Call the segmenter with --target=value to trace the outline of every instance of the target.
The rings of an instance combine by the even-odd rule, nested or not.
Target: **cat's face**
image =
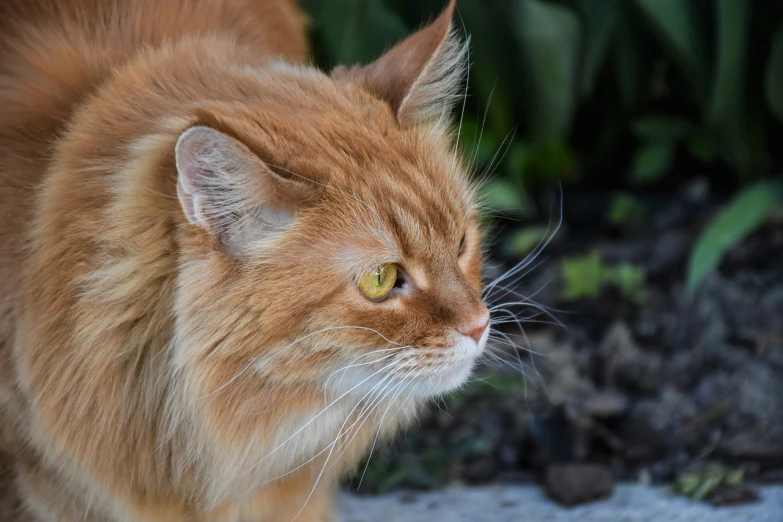
[[[275,86],[256,107],[224,106],[200,116],[197,123],[184,132],[177,143],[178,197],[187,219],[210,238],[214,256],[228,267],[220,280],[222,298],[209,306],[243,308],[241,320],[232,315],[231,322],[243,324],[241,336],[234,327],[225,337],[242,341],[224,343],[239,362],[231,371],[249,366],[263,378],[286,382],[307,382],[342,393],[370,394],[380,389],[419,396],[439,395],[464,383],[488,338],[489,313],[481,297],[481,238],[473,185],[446,129],[445,116],[463,75],[464,49],[449,31],[450,11],[366,68],[336,71],[331,76],[281,65],[262,72],[240,71]],[[206,384],[206,391],[220,388],[232,375],[222,373]]]

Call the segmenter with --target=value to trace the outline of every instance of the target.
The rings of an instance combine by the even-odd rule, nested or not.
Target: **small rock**
[[[629,401],[626,395],[618,391],[612,390],[598,390],[583,397],[575,397],[567,403],[568,412],[580,417],[587,417],[597,419],[606,419],[620,416],[628,410],[629,406]]]
[[[593,392],[593,385],[589,377],[585,375],[584,369],[588,365],[587,361],[582,361],[577,351],[571,343],[562,343],[553,346],[546,352],[546,356],[537,361],[537,366],[540,370],[546,384],[548,401],[553,405],[558,406],[565,404],[572,397],[580,397]]]
[[[638,347],[630,329],[623,321],[614,324],[606,334],[600,348],[600,352],[603,356],[605,363],[604,369],[607,386],[613,386],[621,384],[629,388],[651,391],[658,389],[664,382],[665,374],[662,370],[663,360],[660,354],[646,352]]]
[[[569,507],[584,503],[609,497],[614,491],[614,480],[610,468],[601,465],[585,464],[579,464],[559,464],[548,466],[545,475],[545,487],[548,494],[553,500],[562,505]]]
[[[692,397],[671,386],[666,386],[660,392],[656,398],[646,399],[638,402],[633,411],[633,417],[647,420],[648,426],[663,436],[672,439],[679,436],[685,423],[697,415],[698,410]]]

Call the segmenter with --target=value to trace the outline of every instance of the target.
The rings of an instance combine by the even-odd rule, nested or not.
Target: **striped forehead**
[[[283,141],[297,141],[301,149],[310,151],[309,157],[326,167],[314,169],[317,179],[350,199],[342,204],[345,219],[368,218],[362,223],[353,222],[361,228],[355,232],[372,233],[385,244],[386,250],[397,249],[404,256],[421,253],[424,246],[443,246],[444,242],[457,242],[474,210],[472,186],[461,162],[454,155],[454,149],[446,140],[436,139],[428,131],[417,129],[408,131],[398,129],[394,120],[356,118],[359,124],[342,116],[328,120],[331,124],[309,125],[302,134]],[[378,218],[384,231],[378,230]],[[321,116],[316,110],[310,117]]]
[[[424,172],[408,172],[407,174],[388,176],[383,183],[373,188],[377,191],[374,199],[379,202],[379,209],[385,225],[396,241],[403,257],[414,257],[424,250],[453,242],[462,234],[470,211],[470,201],[468,197],[466,183],[458,176],[435,175]]]

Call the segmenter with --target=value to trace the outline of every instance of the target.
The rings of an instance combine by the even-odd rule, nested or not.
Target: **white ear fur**
[[[461,98],[468,63],[469,47],[469,38],[463,41],[452,24],[451,28],[442,43],[435,51],[429,61],[411,86],[407,94],[403,99],[398,111],[398,117],[402,122],[416,123],[424,121],[443,121],[448,119],[456,101]]]
[[[233,139],[209,127],[197,126],[190,128],[181,134],[175,146],[176,165],[178,173],[177,194],[184,213],[189,222],[205,229],[218,237],[231,251],[240,249],[255,239],[261,239],[270,232],[282,230],[292,219],[291,214],[279,206],[261,199],[264,186],[262,178],[265,174],[273,176],[258,158]]]
[[[363,86],[370,92],[390,105],[401,125],[409,126],[424,122],[447,123],[454,102],[461,98],[461,90],[467,69],[469,42],[461,39],[452,21],[455,9],[455,1],[451,0],[445,10],[431,23],[400,42],[375,61],[363,67],[347,68],[339,65],[332,73],[334,80],[354,82]]]

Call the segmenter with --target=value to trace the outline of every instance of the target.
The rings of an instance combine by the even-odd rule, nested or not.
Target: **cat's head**
[[[201,391],[211,393],[258,382],[297,383],[360,394],[396,385],[398,392],[430,397],[463,384],[489,337],[489,314],[480,294],[481,243],[474,187],[459,156],[449,123],[454,102],[462,99],[467,48],[452,28],[453,3],[432,23],[406,39],[367,67],[338,67],[329,76],[308,68],[279,64],[239,73],[257,77],[266,90],[247,103],[218,104],[201,110],[193,124],[181,134],[176,144],[177,188],[189,253],[184,264],[180,306],[185,334],[192,345],[201,347],[199,360],[210,361]]]

